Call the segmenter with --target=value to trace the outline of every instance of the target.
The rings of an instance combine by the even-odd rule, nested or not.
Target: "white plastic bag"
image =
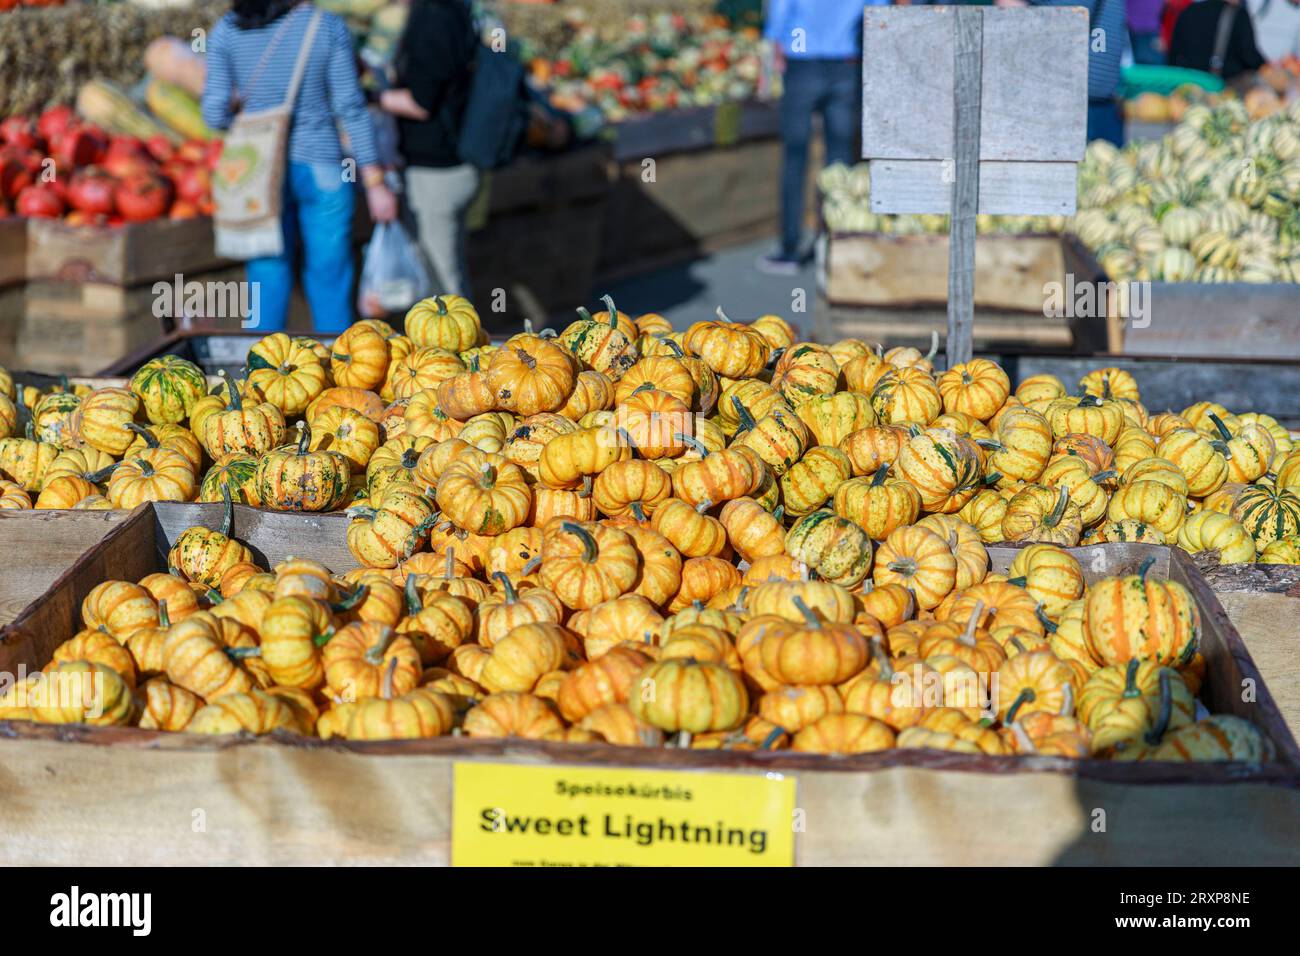
[[[378,223],[366,248],[358,290],[357,309],[362,318],[378,318],[395,313],[404,312],[418,301],[431,295],[433,291],[431,281],[418,249],[399,222]]]

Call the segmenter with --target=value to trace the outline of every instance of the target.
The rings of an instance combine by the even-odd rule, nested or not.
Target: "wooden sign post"
[[[950,214],[947,354],[949,367],[972,357],[976,214],[1071,215],[1075,210],[1077,166],[1086,146],[1088,15],[1084,8],[1000,8],[954,6],[867,7],[864,15],[863,156],[870,163],[872,212]]]

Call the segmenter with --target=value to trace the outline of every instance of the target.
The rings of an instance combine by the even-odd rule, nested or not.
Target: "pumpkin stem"
[[[518,593],[508,575],[501,571],[495,571],[491,576],[499,582],[505,595],[506,603],[510,604],[514,604],[518,602]]]
[[[1074,709],[1074,687],[1072,683],[1066,682],[1063,687],[1063,696],[1062,707],[1059,713],[1062,716],[1070,716]]]
[[[403,470],[410,471],[414,469],[419,461],[420,453],[416,448],[410,447],[404,451],[401,460],[401,466]]]
[[[1137,573],[1137,577],[1144,583],[1147,574],[1155,562],[1155,556],[1149,556],[1140,563]]]
[[[217,532],[229,540],[233,524],[233,502],[228,483],[223,481],[221,485],[224,505],[223,519]]]
[[[784,729],[778,726],[774,727],[759,745],[759,750],[769,750],[786,732]]]
[[[1053,509],[1043,520],[1043,525],[1049,528],[1053,528],[1057,526],[1063,517],[1069,498],[1069,492],[1068,488],[1063,484],[1059,490],[1058,499]]]
[[[1124,689],[1122,696],[1130,699],[1142,696],[1136,685],[1136,676],[1140,663],[1137,658],[1131,658],[1127,664]]]
[[[999,451],[1003,449],[1004,445],[999,441],[995,439],[976,438],[974,441],[976,445],[987,450]]]
[[[381,685],[381,697],[386,700],[391,700],[393,695],[393,680],[398,659],[395,657],[390,660],[388,665],[385,669]]]
[[[960,639],[965,644],[972,647],[976,645],[975,633],[985,608],[985,603],[981,600],[977,600],[973,608],[967,623],[965,630]]]
[[[582,499],[590,498],[593,492],[594,486],[594,478],[590,475],[584,475],[582,479],[582,484],[577,492],[577,496]]]
[[[877,469],[873,476],[870,487],[879,487],[884,483],[891,467],[888,462]]]
[[[497,469],[489,462],[485,461],[482,466],[480,473],[480,485],[485,489],[492,489],[495,485],[497,477]]]
[[[1168,728],[1172,713],[1172,699],[1169,669],[1162,667],[1159,672],[1159,685],[1160,699],[1157,719],[1151,730],[1144,736],[1144,740],[1150,745],[1154,746],[1159,744]]]
[[[585,307],[579,306],[576,309],[580,317],[580,321],[589,322],[595,322],[594,318],[590,312]]]
[[[726,314],[721,306],[718,306],[715,311],[717,316],[723,323],[734,324]]]
[[[134,422],[127,422],[124,427],[144,440],[147,448],[159,448],[159,441],[151,430]]]
[[[895,675],[895,670],[883,648],[880,638],[873,636],[870,641],[870,652],[880,668],[880,680],[892,681]]]
[[[652,391],[655,390],[655,385],[652,381],[647,381],[638,386],[630,393],[629,397],[648,391]]]
[[[939,342],[939,336],[937,330],[931,329],[931,345],[929,350],[924,357],[928,361],[932,360],[937,353]]]
[[[439,316],[444,316],[448,314],[448,311],[445,304],[442,299],[441,295],[435,295],[433,299],[435,303]]]
[[[208,588],[205,594],[205,598],[214,606],[223,603],[225,600],[224,596],[217,590],[213,588]]]
[[[304,455],[308,452],[311,436],[311,429],[304,418],[297,423],[298,436],[297,447],[297,455]]]
[[[1232,435],[1220,417],[1215,412],[1211,412],[1207,415],[1213,424],[1221,439],[1225,444],[1232,440]]]
[[[227,656],[232,660],[238,661],[249,658],[261,656],[261,646],[253,647],[228,647],[224,649]]]
[[[155,470],[153,466],[149,461],[142,459],[135,459],[135,461],[140,470],[142,476],[148,478],[154,476]]]
[[[908,426],[908,432],[909,438],[915,438],[921,434],[921,429],[917,424],[913,423]]]
[[[415,574],[408,574],[404,587],[404,593],[408,616],[413,617],[419,614],[423,609],[423,604],[418,589]]]
[[[454,572],[455,568],[455,559],[454,557],[455,549],[453,545],[447,549],[444,577],[445,580],[452,580],[455,576]]]
[[[1013,722],[1009,727],[1019,747],[1027,754],[1034,754],[1038,751],[1031,739],[1020,722]]]
[[[1004,477],[1001,473],[994,472],[987,475],[982,479],[982,483],[987,486],[991,486],[994,485]]]
[[[561,525],[560,531],[575,535],[582,543],[584,548],[583,561],[588,564],[595,563],[599,554],[596,538],[588,530],[578,523],[570,521],[564,521]]]
[[[706,458],[710,454],[710,450],[704,444],[694,437],[679,433],[675,433],[674,437],[679,440],[698,453],[702,458]]]
[[[632,513],[638,522],[644,522],[648,520],[642,501],[634,501],[629,504],[629,509]]]
[[[521,569],[521,574],[525,576],[531,574],[540,566],[542,558],[538,553],[526,562]]]
[[[233,411],[243,411],[242,398],[237,383],[231,380],[225,369],[218,370],[218,374],[222,379],[228,393],[227,408]]]
[[[1043,609],[1043,605],[1040,601],[1035,610],[1035,616],[1044,627],[1046,632],[1050,634],[1056,633],[1058,629],[1058,625],[1049,618]]]
[[[476,354],[470,358],[468,370],[472,373],[480,373],[480,356]]]
[[[537,366],[537,361],[528,351],[516,345],[515,350],[521,362],[530,370],[535,370]]]
[[[316,636],[312,640],[315,647],[319,648],[324,646],[334,637],[336,632],[332,627],[321,634]]]
[[[709,499],[705,498],[696,504],[694,510],[699,514],[703,514],[713,507],[713,502]]]
[[[159,602],[159,609],[158,613],[159,619],[159,627],[165,629],[170,628],[171,624],[167,605],[165,601]]]
[[[1018,576],[1008,578],[1006,582],[1008,584],[1023,588],[1027,587],[1027,576],[1022,574]]]
[[[114,471],[123,462],[115,462],[102,469],[85,475],[86,480],[93,484],[99,484],[108,479]]]
[[[914,576],[917,570],[916,563],[912,558],[904,558],[887,563],[886,567],[890,570],[902,575],[909,577]]]
[[[1107,469],[1092,476],[1091,480],[1095,483],[1102,483],[1116,477],[1118,473],[1115,469]]]
[[[395,632],[390,628],[384,625],[379,641],[364,652],[364,660],[376,666],[382,664],[384,655],[396,637]]]
[[[822,625],[821,621],[816,614],[805,602],[801,596],[795,595],[792,599],[793,603],[803,617],[807,626],[814,629],[820,629]]]
[[[1026,687],[1016,697],[1007,713],[1004,723],[1009,726],[1015,721],[1015,717],[1021,706],[1026,703],[1035,701],[1037,696],[1035,692],[1032,688]]]
[[[772,517],[776,519],[779,522],[783,521],[785,514],[785,509],[783,504],[778,504],[771,513]]]
[[[676,358],[681,358],[685,357],[685,353],[681,346],[676,341],[665,334],[659,333],[652,337],[666,345]]]
[[[751,413],[744,405],[739,396],[732,394],[731,399],[732,403],[737,413],[740,427],[739,431],[746,432],[754,429],[756,422]]]
[[[330,604],[331,609],[337,612],[347,611],[352,609],[365,600],[369,593],[369,585],[360,584],[344,594],[339,601]]]
[[[679,732],[676,744],[677,748],[688,749],[691,747],[692,738],[693,736],[691,732],[687,730],[683,730]]]
[[[602,302],[606,305],[607,311],[609,317],[608,322],[610,328],[614,329],[618,327],[617,319],[618,315],[618,311],[610,294],[606,294],[601,297]]]
[[[441,519],[440,513],[435,513],[424,519],[412,528],[403,552],[405,557],[409,558],[422,541]],[[366,509],[372,511],[371,518],[378,513],[372,509]]]

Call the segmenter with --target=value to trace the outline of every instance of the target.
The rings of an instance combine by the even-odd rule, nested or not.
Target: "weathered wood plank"
[[[981,98],[980,160],[1076,162],[1082,158],[1086,138],[1087,10],[1080,8],[994,10],[982,7],[984,30],[982,46],[985,75]],[[896,159],[946,159],[954,156],[954,23],[960,7],[934,6],[868,7],[864,17],[863,156]]]
[[[984,11],[978,8],[962,8],[957,11],[954,41],[954,147],[955,160],[950,191],[950,209],[947,321],[946,352],[950,368],[971,359],[974,302],[976,223],[980,189],[980,123]]]
[[[212,222],[207,217],[188,220],[162,220],[101,229],[70,226],[58,220],[33,220],[29,221],[27,278],[72,281],[97,281],[129,286],[160,279],[172,279],[175,274],[199,274],[230,264],[215,255]]]
[[[27,607],[47,592],[60,576],[71,568],[79,558],[125,520],[130,513],[123,511],[0,511],[0,554],[5,555],[4,573],[0,575],[0,626],[12,621]]]
[[[1150,285],[1149,314],[1137,321],[1123,321],[1123,351],[1131,355],[1175,355],[1210,358],[1262,358],[1300,361],[1300,323],[1296,323],[1297,285],[1284,283],[1268,284],[1232,283],[1218,284],[1157,282]]]
[[[1073,215],[1076,210],[1076,167],[1074,163],[986,161],[980,162],[978,211],[982,214],[1011,215]],[[951,208],[951,166],[942,160],[871,159],[871,211],[879,213],[949,213]]]
[[[1249,651],[1251,658],[1266,680],[1282,717],[1295,737],[1300,738],[1300,640],[1297,635],[1295,623],[1300,612],[1300,599],[1285,594],[1244,591],[1218,591],[1217,597]]]
[[[834,234],[827,245],[825,298],[834,306],[888,306],[945,307],[948,300],[949,237],[941,235]],[[1024,312],[1044,326],[1066,327],[1066,320],[1044,317],[1044,284],[1064,280],[1066,248],[1060,236],[1008,236],[986,235],[975,239],[974,307]]]

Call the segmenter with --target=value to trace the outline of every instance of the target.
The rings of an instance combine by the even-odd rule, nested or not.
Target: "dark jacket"
[[[431,115],[426,121],[397,118],[401,149],[409,166],[448,167],[461,164],[457,151],[457,143],[471,81],[473,59],[477,49],[477,39],[467,4],[462,0],[414,0],[395,57],[397,86],[409,88],[415,101]]]
[[[1223,0],[1204,0],[1188,7],[1180,14],[1175,24],[1169,49],[1168,63],[1175,66],[1211,72],[1211,64],[1220,16],[1225,7]],[[1234,14],[1221,74],[1224,80],[1230,80],[1243,73],[1256,70],[1266,62],[1256,45],[1253,26],[1249,12],[1242,7],[1237,7]]]

